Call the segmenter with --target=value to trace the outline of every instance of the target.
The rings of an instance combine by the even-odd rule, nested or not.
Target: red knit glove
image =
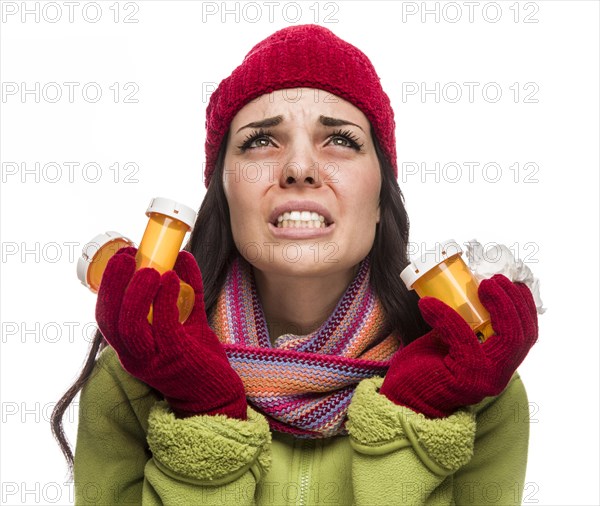
[[[201,272],[194,257],[189,252],[180,252],[173,270],[160,275],[154,268],[144,268],[135,272],[135,248],[124,248],[109,260],[101,281],[96,308],[96,319],[102,334],[115,350],[125,370],[162,393],[176,414],[181,417],[197,414],[222,414],[243,420],[247,418],[247,407],[244,387],[240,378],[230,365],[222,346],[208,324],[204,306]],[[192,286],[196,295],[192,312],[184,324],[179,323],[177,301],[180,279]],[[151,304],[153,304],[153,324],[149,324],[147,317]]]
[[[494,275],[491,279],[483,280],[478,291],[481,302],[489,312],[495,333],[481,345],[473,331],[457,312],[436,298],[424,297],[419,300],[419,307],[425,320],[432,328],[430,332],[396,352],[380,391],[396,404],[406,406],[431,418],[446,417],[461,407],[478,403],[486,397],[498,395],[504,390],[513,374],[538,338],[537,312],[532,294],[526,285],[512,282],[502,275]]]

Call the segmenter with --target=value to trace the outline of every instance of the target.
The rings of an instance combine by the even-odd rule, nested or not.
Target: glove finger
[[[124,254],[126,255],[135,257],[137,254],[137,248],[129,246],[120,249],[114,254],[116,255],[120,255]]]
[[[128,285],[135,271],[135,260],[127,255],[114,255],[108,262],[103,274],[98,292],[95,314],[98,326],[103,335],[119,355],[125,353],[126,349],[119,333],[118,323],[122,305],[123,298]]]
[[[530,309],[524,297],[523,293],[519,288],[516,283],[511,282],[508,278],[502,275],[494,275],[492,278],[505,292],[511,299],[517,311],[521,323],[524,339],[528,338],[536,333],[534,321],[531,314]]]
[[[526,303],[530,314],[533,320],[537,322],[537,309],[535,301],[533,294],[531,290],[525,283],[517,282],[515,284],[519,290],[520,290],[524,300]]]
[[[482,344],[485,354],[495,363],[504,362],[520,355],[524,340],[523,328],[516,307],[512,300],[495,279],[485,279],[479,284],[479,299],[490,314],[492,326],[496,335],[491,337]]]
[[[469,361],[474,359],[481,360],[483,357],[479,342],[469,324],[453,309],[443,302],[433,297],[426,297],[420,299],[418,303],[419,307],[424,319],[433,329],[437,330],[441,339],[448,347],[448,354],[454,361]]]
[[[195,292],[199,292],[203,291],[203,283],[200,269],[194,256],[190,253],[186,251],[180,251],[173,269],[180,279],[192,286]]]
[[[147,318],[152,302],[160,285],[160,274],[154,268],[142,268],[135,273],[124,295],[119,322],[119,332],[126,341],[126,346],[135,357],[139,358],[151,355],[155,352],[155,346],[152,329]]]
[[[516,283],[516,285],[520,291],[527,306],[528,307],[531,320],[533,323],[533,332],[530,336],[529,334],[525,337],[529,338],[531,345],[532,345],[537,341],[539,333],[538,316],[537,309],[533,295],[531,291],[528,286],[522,283]]]
[[[160,283],[153,305],[153,325],[158,351],[164,348],[165,345],[169,346],[173,344],[174,335],[181,324],[179,322],[179,311],[177,305],[177,301],[180,288],[180,281],[176,273],[172,271],[168,271],[161,276]]]
[[[196,295],[194,305],[192,311],[187,319],[184,323],[185,326],[201,324],[207,323],[207,318],[205,310],[204,299],[203,282],[201,272],[195,257],[190,253],[186,251],[181,251],[178,256],[176,263],[173,270],[175,271],[181,280],[187,283],[193,288]]]

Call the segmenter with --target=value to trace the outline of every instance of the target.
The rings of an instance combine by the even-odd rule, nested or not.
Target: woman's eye
[[[262,137],[255,140],[251,143],[251,147],[265,147],[269,145],[271,141],[267,137]]]
[[[332,138],[332,144],[339,146],[351,146],[350,141],[346,138],[344,137],[336,136]]]
[[[358,137],[348,130],[344,131],[340,131],[336,132],[330,137],[330,143],[336,146],[347,147],[353,149],[357,151],[361,151],[364,144],[361,144]]]
[[[247,136],[242,143],[238,148],[241,153],[249,149],[255,149],[260,148],[267,147],[271,145],[275,145],[272,139],[271,133],[267,131],[260,130],[260,131],[253,132]]]

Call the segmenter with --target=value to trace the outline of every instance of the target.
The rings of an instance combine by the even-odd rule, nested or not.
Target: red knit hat
[[[206,112],[206,151],[205,184],[207,188],[215,168],[215,163],[219,148],[234,116],[245,105],[253,99],[276,90],[303,87],[322,89],[346,100],[361,110],[369,120],[383,150],[397,175],[394,114],[388,97],[381,87],[380,80],[369,58],[356,47],[339,38],[328,29],[318,25],[309,24],[292,26],[282,29],[255,45],[229,77],[223,80],[212,94]]]

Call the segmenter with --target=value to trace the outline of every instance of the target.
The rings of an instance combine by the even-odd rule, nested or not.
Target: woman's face
[[[240,253],[257,269],[282,275],[316,275],[342,271],[353,267],[368,254],[372,246],[379,217],[380,169],[370,133],[370,125],[365,115],[352,104],[325,91],[305,88],[276,91],[253,100],[238,112],[231,123],[223,171],[223,182],[230,213],[233,238]]]

